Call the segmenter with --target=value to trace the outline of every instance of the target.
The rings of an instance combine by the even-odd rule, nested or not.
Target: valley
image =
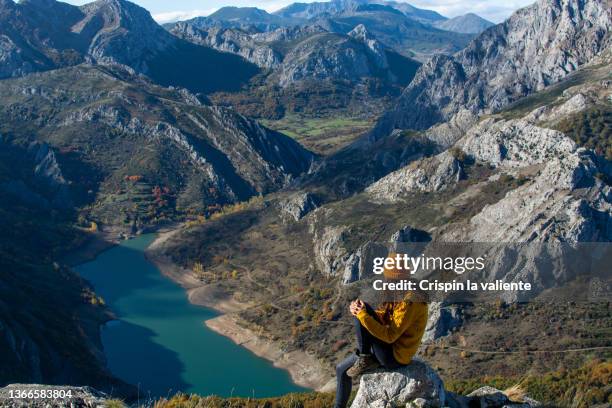
[[[87,385],[129,402],[145,394],[160,407],[181,406],[189,399],[199,406],[329,407],[335,387],[335,365],[354,350],[353,322],[346,305],[358,297],[377,304],[378,295],[371,290],[373,258],[413,243],[516,243],[528,249],[513,257],[502,251],[493,254],[486,280],[511,285],[526,279],[533,284],[535,302],[503,297],[496,302],[431,300],[425,337],[418,353],[444,381],[447,391],[465,395],[486,384],[503,390],[519,383],[527,395],[552,406],[593,407],[609,404],[612,324],[607,271],[547,271],[551,254],[538,245],[598,243],[604,254],[590,266],[603,269],[612,235],[611,143],[612,15],[606,0],[538,0],[496,25],[472,13],[451,18],[401,2],[365,0],[295,3],[272,13],[253,7],[224,7],[208,16],[159,25],[146,9],[125,0],[99,0],[79,7],[51,0],[0,1],[0,384]],[[593,276],[604,279],[597,296],[576,299],[593,287]]]

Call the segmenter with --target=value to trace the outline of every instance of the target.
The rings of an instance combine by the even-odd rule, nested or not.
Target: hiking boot
[[[347,375],[352,378],[357,377],[367,372],[375,369],[379,367],[380,364],[373,355],[359,355],[358,359],[352,367],[347,371]]]

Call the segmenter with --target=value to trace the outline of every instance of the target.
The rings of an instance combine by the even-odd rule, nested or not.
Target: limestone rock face
[[[178,37],[196,44],[208,46],[220,51],[227,52],[239,55],[258,66],[262,68],[271,69],[278,67],[282,61],[282,55],[276,51],[266,43],[265,38],[261,38],[264,34],[253,35],[236,28],[222,28],[216,27],[204,28],[198,27],[195,23],[185,22],[178,22],[170,28],[170,32]],[[271,33],[264,33],[271,36]]]
[[[401,229],[395,232],[390,238],[389,242],[393,244],[411,243],[418,242],[426,242],[431,241],[431,236],[425,231],[420,230],[410,226],[406,226]]]
[[[461,326],[463,319],[459,306],[455,305],[446,305],[442,302],[431,302],[429,305],[428,316],[428,320],[423,338],[424,343],[433,341],[448,334],[454,328]]]
[[[436,56],[422,66],[399,100],[397,107],[380,121],[374,133],[383,136],[395,128],[424,129],[449,119],[461,109],[467,109],[473,112],[494,112],[523,96],[530,94],[560,80],[591,60],[609,47],[611,42],[612,12],[606,0],[564,0],[558,1],[540,0],[531,6],[519,10],[505,22],[489,29],[474,39],[466,48],[452,56]]]
[[[377,200],[393,202],[399,200],[402,196],[411,192],[436,192],[444,189],[450,185],[455,183],[463,177],[463,170],[462,165],[450,152],[446,151],[436,156],[422,159],[411,164],[386,176],[370,186],[365,190]]]
[[[348,232],[347,228],[343,227],[326,227],[319,233],[315,234],[314,244],[315,261],[319,269],[323,273],[328,276],[334,276],[338,275],[345,265],[350,256],[343,244]]]
[[[510,170],[534,166],[539,169],[532,180],[507,193],[505,197],[493,204],[487,206],[478,214],[473,217],[463,236],[449,234],[446,239],[466,239],[478,242],[521,242],[535,240],[546,240],[560,234],[567,242],[606,241],[612,237],[611,218],[612,209],[610,188],[596,178],[596,174],[608,172],[589,151],[577,147],[575,143],[560,132],[535,126],[524,120],[517,120],[493,122],[486,120],[473,128],[457,144],[468,155],[498,168]]]
[[[415,358],[409,365],[392,371],[379,371],[368,374],[364,374],[361,378],[358,392],[350,408],[380,408],[414,406],[414,404],[423,404],[423,400],[428,404],[423,406],[439,407],[444,406],[446,400],[443,382],[435,371],[425,363]]]
[[[349,284],[373,275],[373,261],[375,257],[383,257],[387,255],[387,250],[385,246],[377,243],[367,242],[359,247],[358,250],[351,254],[345,263],[342,278],[343,284]]]
[[[290,217],[295,221],[298,221],[306,215],[317,208],[319,204],[319,201],[315,195],[307,192],[293,195],[280,203],[280,208],[282,212]]]
[[[385,51],[385,47],[369,32],[363,24],[359,24],[352,30],[347,34],[350,36],[365,44],[371,52],[371,55],[375,58],[377,66],[381,68],[388,68],[388,63]]]
[[[317,80],[327,79],[342,80],[353,80],[365,77],[373,77],[378,76],[378,70],[382,68],[375,63],[381,61],[376,58],[371,58],[372,52],[367,45],[351,37],[328,33],[324,33],[312,36],[301,42],[287,53],[282,64],[279,68],[279,78],[278,82],[281,87],[286,87],[293,83],[307,78]]]

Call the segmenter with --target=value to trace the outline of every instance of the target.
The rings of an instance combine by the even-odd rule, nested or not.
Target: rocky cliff
[[[414,80],[405,90],[396,107],[379,122],[375,134],[383,135],[394,128],[423,129],[448,120],[462,109],[477,113],[495,112],[521,97],[528,95],[560,80],[610,47],[611,43],[610,29],[612,25],[612,17],[609,5],[606,0],[590,0],[585,2],[576,0],[551,1],[541,0],[533,5],[520,10],[503,23],[482,33],[463,50],[451,56],[436,56],[421,67]]]

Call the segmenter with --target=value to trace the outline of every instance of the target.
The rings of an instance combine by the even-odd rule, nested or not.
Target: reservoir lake
[[[206,327],[204,321],[219,315],[215,311],[189,303],[186,292],[181,286],[163,275],[157,268],[145,258],[144,251],[155,240],[155,234],[147,234],[126,241],[98,255],[96,259],[76,267],[77,272],[92,284],[97,294],[102,297],[118,319],[104,325],[101,332],[104,351],[110,371],[116,376],[127,382],[138,386],[141,396],[158,397],[172,395],[178,391],[208,395],[252,397],[268,397],[307,390],[294,384],[286,371],[276,368],[272,364]]]

